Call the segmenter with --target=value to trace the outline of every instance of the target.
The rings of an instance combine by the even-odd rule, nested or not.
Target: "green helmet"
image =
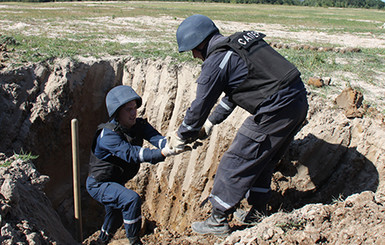
[[[142,100],[140,96],[129,86],[124,85],[120,85],[111,89],[108,93],[106,97],[106,105],[109,117],[113,117],[116,112],[120,107],[128,102],[135,100],[137,104],[138,109],[142,104]]]
[[[214,33],[219,33],[219,30],[211,19],[204,15],[196,14],[198,15],[193,15],[185,19],[179,26],[177,30],[176,35],[178,46],[179,52],[189,51],[197,47],[201,43],[210,35]]]

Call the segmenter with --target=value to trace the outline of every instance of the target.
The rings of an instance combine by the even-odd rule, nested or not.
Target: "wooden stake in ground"
[[[71,124],[72,147],[73,170],[73,181],[74,203],[74,210],[75,222],[77,226],[77,238],[79,241],[83,241],[82,232],[82,227],[81,204],[80,187],[79,154],[79,150],[78,127],[78,120],[76,119],[72,119]]]

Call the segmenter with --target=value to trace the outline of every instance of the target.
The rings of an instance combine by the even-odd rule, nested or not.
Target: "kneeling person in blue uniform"
[[[131,245],[142,244],[139,237],[139,233],[141,226],[141,198],[136,192],[125,187],[125,183],[136,175],[140,167],[140,163],[147,162],[154,164],[165,160],[166,157],[177,154],[168,148],[166,138],[150,125],[145,119],[137,118],[137,109],[142,105],[142,99],[130,86],[120,85],[110,90],[106,97],[106,106],[110,119],[107,123],[99,125],[93,141],[89,166],[89,176],[87,179],[87,190],[92,197],[105,206],[106,213],[104,223],[100,231],[99,241],[106,244],[108,243],[118,228],[124,223],[127,238],[129,239]],[[156,149],[142,147],[144,139],[156,147]]]

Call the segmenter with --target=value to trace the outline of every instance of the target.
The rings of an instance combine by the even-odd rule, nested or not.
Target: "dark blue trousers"
[[[135,191],[128,189],[122,185],[115,182],[97,182],[91,175],[87,179],[86,185],[88,193],[97,201],[104,205],[106,213],[104,223],[101,229],[100,239],[104,241],[109,241],[120,226],[124,223],[127,238],[138,236],[141,225],[141,200],[139,195]]]
[[[210,198],[213,208],[225,212],[230,210],[244,198],[247,198],[249,204],[259,207],[266,205],[270,196],[270,186],[272,173],[276,164],[281,158],[301,126],[306,117],[308,106],[305,92],[301,93],[280,108],[275,107],[270,109],[268,105],[264,106],[254,115],[247,118],[242,125],[236,135],[232,144],[224,154],[219,164]]]

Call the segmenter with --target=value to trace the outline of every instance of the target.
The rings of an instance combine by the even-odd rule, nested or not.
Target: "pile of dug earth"
[[[14,155],[8,158],[4,154],[0,154],[0,215],[1,231],[0,242],[5,245],[20,244],[75,244],[77,243],[63,225],[57,212],[53,209],[51,204],[47,197],[43,191],[44,186],[49,180],[48,176],[42,175],[38,172],[32,162],[23,160],[19,155]]]
[[[325,79],[305,81],[308,90],[309,110],[306,121],[275,170],[271,187],[273,195],[269,205],[270,216],[265,217],[257,226],[245,227],[231,220],[232,233],[224,237],[197,235],[191,231],[191,223],[208,217],[211,209],[210,202],[201,207],[202,202],[210,193],[217,166],[224,152],[230,145],[238,128],[248,115],[238,107],[222,125],[216,125],[211,136],[193,151],[172,157],[156,165],[142,164],[138,175],[125,185],[141,195],[143,218],[142,238],[145,244],[367,244],[385,244],[385,125],[383,115],[369,105],[361,93],[351,88],[345,88],[331,101],[316,95],[317,84],[326,85]],[[182,123],[184,113],[195,96],[195,82],[201,67],[191,64],[177,64],[170,58],[163,60],[138,59],[130,57],[116,57],[109,59],[80,59],[76,62],[66,59],[0,72],[0,153],[0,206],[1,244],[94,244],[104,217],[103,207],[90,198],[84,187],[87,175],[90,144],[96,127],[107,119],[104,103],[105,95],[109,89],[120,84],[131,85],[142,97],[144,103],[139,112],[139,116],[147,118],[164,136],[173,131]],[[70,123],[73,118],[79,119],[81,190],[84,241],[76,241],[76,227],[73,216],[71,138]],[[124,234],[124,229],[120,229],[110,244],[127,244]],[[25,152],[38,157],[34,159],[15,153]],[[241,208],[247,208],[247,203],[241,203]]]

